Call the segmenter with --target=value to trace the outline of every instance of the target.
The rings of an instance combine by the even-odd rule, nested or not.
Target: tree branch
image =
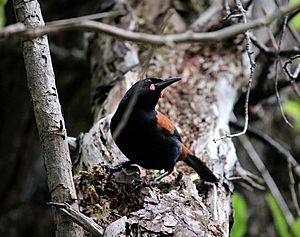
[[[63,214],[82,227],[86,230],[90,232],[93,236],[97,236],[102,237],[104,232],[103,228],[96,223],[90,218],[84,215],[80,212],[67,203],[62,203],[52,202],[47,203],[52,206],[54,206]]]
[[[291,212],[290,211],[288,206],[271,175],[262,161],[256,151],[252,144],[247,137],[243,136],[240,136],[239,139],[247,152],[250,158],[263,177],[269,189],[276,200],[288,224],[290,225],[294,222],[294,218]]]
[[[28,88],[31,94],[36,121],[43,150],[43,155],[48,178],[48,185],[52,201],[71,203],[74,208],[78,208],[76,191],[74,186],[72,174],[71,161],[68,147],[66,130],[56,87],[55,82],[55,76],[53,71],[48,41],[47,37],[45,36],[39,38],[28,40],[22,42],[24,61],[26,67]],[[28,27],[44,26],[44,23],[39,3],[35,0],[28,1],[24,0],[14,0],[14,7],[17,20]],[[57,237],[82,237],[82,229],[56,211],[54,214],[54,220]]]
[[[276,56],[278,52],[278,55],[284,57],[288,57],[292,56],[296,54],[300,54],[300,47],[294,47],[291,49],[282,49],[277,52],[276,51],[274,48],[271,48],[267,46],[261,42],[259,42],[257,38],[253,35],[250,36],[251,41],[261,52],[267,56],[277,57]]]
[[[245,121],[244,129],[240,132],[233,134],[226,134],[216,139],[214,139],[214,143],[215,142],[221,139],[228,138],[238,137],[239,136],[245,134],[248,128],[249,118],[249,101],[250,93],[252,85],[253,78],[255,66],[255,58],[254,60],[250,37],[250,33],[247,29],[245,32],[246,46],[246,50],[249,61],[250,67],[250,72],[245,99],[244,107]],[[244,24],[248,24],[248,18],[247,20],[246,12],[240,0],[235,0],[238,9],[242,16]]]
[[[296,159],[293,157],[291,153],[275,140],[267,134],[255,128],[251,127],[249,127],[247,133],[249,136],[257,139],[261,141],[272,149],[274,150],[283,156],[287,161],[287,162],[291,164],[294,171],[297,176],[300,177],[300,166]],[[229,125],[234,128],[237,129],[243,129],[243,125],[242,124],[238,122],[234,122],[230,121]]]
[[[16,36],[28,38],[33,38],[48,34],[58,33],[60,32],[72,30],[79,30],[103,33],[125,40],[140,43],[146,43],[159,46],[162,45],[185,43],[191,43],[195,42],[202,43],[215,43],[243,33],[249,30],[263,26],[267,26],[275,20],[284,17],[284,16],[292,13],[300,8],[300,2],[293,5],[283,6],[270,15],[245,23],[241,23],[220,29],[216,31],[201,33],[188,32],[177,34],[159,35],[155,35],[144,33],[140,33],[122,29],[117,27],[99,22],[88,20],[79,20],[75,18],[69,21],[64,20],[63,22],[59,21],[49,23],[45,26],[40,26],[34,29],[26,27],[24,24],[19,23],[5,27],[0,32],[0,38]]]

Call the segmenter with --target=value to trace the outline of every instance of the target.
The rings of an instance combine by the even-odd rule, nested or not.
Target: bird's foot
[[[151,179],[148,183],[148,187],[149,185],[150,187],[156,185],[157,183],[157,182],[154,178],[152,181]]]
[[[130,161],[127,161],[123,162],[118,165],[110,167],[111,174],[112,173],[118,172],[120,171],[124,168],[125,169],[130,166],[131,166],[132,163]]]
[[[139,179],[137,181],[136,179],[133,185],[134,186],[132,190],[131,191],[133,192],[147,186],[147,185],[143,180]]]

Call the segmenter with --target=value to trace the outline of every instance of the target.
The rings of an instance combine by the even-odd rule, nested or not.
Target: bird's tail
[[[218,179],[212,172],[200,159],[193,155],[190,154],[184,158],[183,161],[194,169],[203,180],[209,182],[215,183],[218,182]]]

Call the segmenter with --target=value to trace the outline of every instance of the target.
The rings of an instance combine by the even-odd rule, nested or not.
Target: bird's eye
[[[154,84],[150,84],[149,89],[153,91],[155,90],[155,85]]]

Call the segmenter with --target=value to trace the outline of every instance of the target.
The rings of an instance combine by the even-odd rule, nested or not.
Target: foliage
[[[247,208],[245,200],[239,193],[236,192],[233,194],[232,203],[234,210],[234,222],[231,231],[230,236],[233,237],[242,237],[245,235],[247,228]]]
[[[271,211],[275,224],[276,229],[280,237],[291,237],[290,232],[289,234],[288,226],[282,213],[276,201],[272,195],[271,194],[267,194],[266,197],[267,202]]]
[[[5,24],[6,19],[5,16],[5,6],[7,2],[7,0],[0,0],[0,27],[3,27]]]
[[[284,109],[286,113],[294,119],[294,125],[297,132],[300,132],[300,100],[289,100],[284,103]]]
[[[292,224],[291,228],[294,235],[294,236],[299,237],[300,235],[300,218],[297,218],[293,224]]]
[[[266,197],[267,202],[271,211],[275,224],[276,229],[279,236],[282,237],[292,237],[292,236],[296,237],[300,237],[300,218],[298,218],[294,221],[290,227],[291,232],[289,231],[289,227],[282,213],[282,212],[275,199],[271,194],[267,194]]]
[[[291,22],[295,29],[300,30],[300,14],[297,14],[291,21]],[[290,4],[294,4],[300,1],[298,0],[290,0]]]

